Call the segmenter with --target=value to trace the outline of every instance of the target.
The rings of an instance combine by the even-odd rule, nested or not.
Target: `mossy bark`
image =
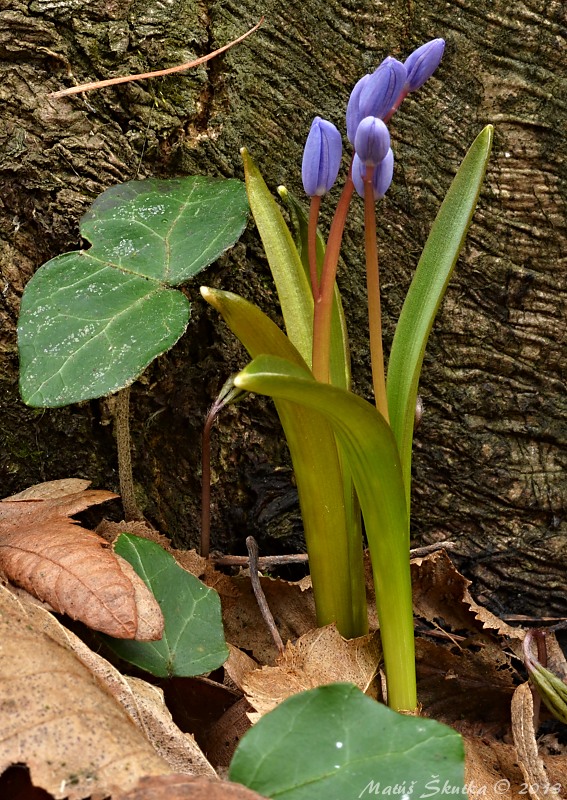
[[[299,193],[301,149],[312,117],[318,113],[342,127],[348,94],[357,79],[389,53],[403,58],[429,37],[444,36],[448,46],[440,69],[420,92],[407,100],[391,125],[396,161],[394,184],[378,213],[387,347],[407,286],[436,210],[469,143],[487,122],[496,125],[495,146],[478,213],[428,347],[421,388],[425,411],[416,441],[414,461],[413,534],[416,542],[453,538],[461,565],[491,606],[516,613],[565,614],[566,463],[565,334],[565,118],[564,5],[561,0],[528,0],[520,5],[498,0],[376,0],[285,3],[266,0],[264,24],[252,39],[190,73],[56,100],[47,94],[72,83],[172,66],[224,44],[258,21],[258,5],[247,0],[229,2],[98,0],[80,5],[70,0],[13,1],[0,7],[0,169],[3,183],[0,199],[0,474],[3,496],[42,480],[72,475],[91,478],[96,486],[117,489],[116,455],[102,402],[43,412],[25,408],[18,399],[15,330],[19,300],[26,281],[47,258],[80,245],[78,221],[96,195],[114,183],[148,175],[208,174],[242,176],[238,150],[245,143],[274,188],[281,182]],[[198,297],[198,280],[184,289],[194,305],[188,333],[170,353],[156,361],[131,391],[135,478],[149,518],[179,544],[194,545],[198,541],[200,432],[207,407],[229,373],[245,363],[244,352]],[[264,552],[299,548],[301,528],[286,451],[273,411],[266,402],[253,399],[225,413],[216,427],[213,545],[243,553],[246,534],[255,533]],[[242,293],[277,318],[277,304],[260,244],[252,226],[234,250],[202,276],[199,281]],[[352,335],[356,389],[369,393],[368,351],[365,337],[363,257],[359,215],[350,223],[339,277]]]

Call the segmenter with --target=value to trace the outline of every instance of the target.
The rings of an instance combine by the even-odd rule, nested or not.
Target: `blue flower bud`
[[[404,90],[407,78],[406,68],[401,62],[391,57],[387,57],[372,74],[363,76],[355,86],[351,94],[347,108],[347,134],[349,141],[353,144],[358,126],[364,118],[370,116],[384,119],[395,105],[397,100]]]
[[[358,126],[363,117],[360,113],[359,109],[360,95],[364,86],[371,79],[371,74],[366,74],[356,83],[351,93],[347,106],[346,115],[347,137],[351,144],[353,144]]]
[[[356,153],[361,161],[366,165],[378,165],[385,157],[390,147],[390,135],[387,127],[383,121],[376,117],[366,117],[360,123],[357,129],[355,137],[354,145]]]
[[[392,181],[393,176],[394,160],[393,151],[389,148],[384,158],[374,169],[372,183],[374,198],[376,200],[383,198],[389,187]],[[355,153],[352,166],[352,178],[356,191],[364,199],[364,177],[367,166],[360,159]]]
[[[319,117],[314,118],[307,139],[304,150],[302,166],[302,177],[304,189],[307,195],[312,197],[317,195],[321,196],[330,190],[336,180],[340,166],[342,155],[342,142],[340,133],[333,124]]]
[[[405,64],[407,72],[407,79],[406,88],[409,93],[421,87],[437,68],[442,58],[445,46],[445,41],[441,37],[430,41],[418,48],[406,59]]]

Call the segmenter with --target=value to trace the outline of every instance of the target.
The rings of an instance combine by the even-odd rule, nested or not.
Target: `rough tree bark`
[[[0,167],[3,187],[0,196],[0,477],[3,496],[38,481],[71,475],[89,477],[97,487],[116,488],[115,451],[103,404],[97,401],[59,410],[27,410],[18,398],[15,332],[19,300],[25,283],[44,260],[79,245],[78,220],[97,194],[114,183],[146,175],[208,174],[241,177],[238,148],[246,143],[274,189],[281,181],[298,192],[301,149],[312,117],[318,113],[342,127],[346,100],[356,80],[389,53],[402,58],[427,39],[444,35],[448,47],[438,74],[395,116],[392,126],[396,163],[395,182],[379,212],[387,344],[430,223],[468,144],[487,122],[496,126],[495,147],[481,201],[465,250],[430,340],[421,388],[425,412],[414,450],[413,536],[420,543],[448,537],[456,542],[459,561],[480,595],[498,610],[565,615],[565,439],[565,168],[566,20],[563,0],[462,0],[266,1],[264,27],[243,45],[190,73],[69,98],[50,99],[48,92],[79,82],[171,66],[224,44],[258,21],[257,3],[203,0],[91,0],[0,0]],[[256,301],[277,318],[277,306],[261,248],[252,226],[233,252],[185,289],[195,305],[187,336],[133,387],[134,470],[148,517],[179,544],[197,542],[200,433],[205,410],[229,373],[245,363],[243,351],[198,297],[199,282],[234,290]],[[297,548],[301,529],[285,446],[269,403],[252,399],[225,414],[216,429],[215,546],[243,552],[245,534],[256,533],[264,550]],[[350,324],[357,389],[369,392],[359,219],[347,231],[340,281]]]

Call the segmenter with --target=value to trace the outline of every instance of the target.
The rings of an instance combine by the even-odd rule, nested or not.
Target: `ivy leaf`
[[[242,784],[267,797],[289,800],[319,800],[323,798],[355,798],[369,796],[429,797],[442,792],[461,796],[464,792],[464,751],[461,737],[453,730],[433,720],[399,714],[367,697],[354,685],[339,683],[316,688],[291,697],[261,719],[241,740],[230,765],[229,779]]]
[[[125,660],[158,677],[189,677],[207,673],[222,665],[229,655],[225,641],[222,623],[219,595],[181,567],[170,554],[154,542],[131,534],[122,534],[116,541],[115,552],[127,561],[152,592],[161,608],[165,624],[163,638],[156,642],[129,642],[104,638],[112,650]]]
[[[182,179],[133,181],[113,187],[102,194],[81,221],[81,235],[93,246],[61,255],[44,264],[28,283],[23,296],[18,328],[20,359],[20,387],[23,400],[30,406],[55,407],[107,395],[131,384],[156,357],[171,348],[185,331],[190,315],[190,305],[182,293],[172,288],[190,279],[236,242],[245,227],[248,209],[244,185],[236,180],[215,180],[203,177],[191,177]]]

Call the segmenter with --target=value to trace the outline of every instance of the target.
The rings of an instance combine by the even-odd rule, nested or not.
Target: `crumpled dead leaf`
[[[265,664],[275,664],[278,657],[278,650],[262,617],[248,577],[243,575],[232,578],[220,575],[227,581],[216,581],[208,572],[204,579],[207,586],[214,586],[221,598],[226,639],[235,646],[251,653],[258,662]],[[261,576],[260,583],[283,642],[294,640],[316,628],[315,608],[311,589],[304,592],[299,585]]]
[[[181,731],[174,722],[165,705],[162,690],[140,679],[124,676],[105,659],[93,651],[78,637],[57,621],[57,619],[22,590],[12,589],[25,609],[33,627],[39,630],[60,646],[74,654],[113,698],[117,701],[148,740],[159,755],[166,760],[170,768],[176,772],[194,775],[214,776],[215,772],[196,743],[192,735]]]
[[[193,778],[177,775],[171,775],[162,777],[151,777],[142,779],[137,788],[125,794],[114,795],[113,800],[262,800],[262,796],[251,790],[239,784],[222,781],[214,781],[203,778]]]
[[[67,479],[31,487],[19,495],[0,501],[0,567],[11,582],[22,587],[39,599],[49,603],[54,610],[80,620],[90,627],[117,638],[155,640],[163,635],[163,617],[155,598],[128,563],[112,551],[105,540],[93,532],[82,528],[71,516],[93,505],[115,498],[115,493],[84,488],[89,482]]]
[[[25,595],[16,596],[0,585],[0,640],[3,644],[0,662],[0,692],[3,700],[0,709],[0,773],[11,765],[25,763],[29,768],[33,784],[49,792],[57,799],[81,800],[86,797],[103,798],[118,790],[130,790],[143,775],[168,774],[171,770],[122,707],[94,677],[92,673],[73,652],[54,639],[49,632],[51,627],[58,624],[51,614]]]
[[[370,635],[350,640],[343,639],[333,624],[323,628],[315,629],[304,635],[296,643],[288,642],[285,649],[276,666],[254,670],[246,673],[242,680],[242,687],[250,704],[257,713],[248,714],[253,723],[289,696],[308,689],[335,682],[351,682],[370,695],[375,696],[369,689],[377,673],[382,652],[377,637]]]
[[[534,707],[532,693],[529,683],[524,683],[517,687],[513,696],[511,706],[513,739],[518,756],[518,762],[528,789],[529,796],[534,800],[540,800],[549,793],[550,785],[543,760],[539,755],[534,726]]]

